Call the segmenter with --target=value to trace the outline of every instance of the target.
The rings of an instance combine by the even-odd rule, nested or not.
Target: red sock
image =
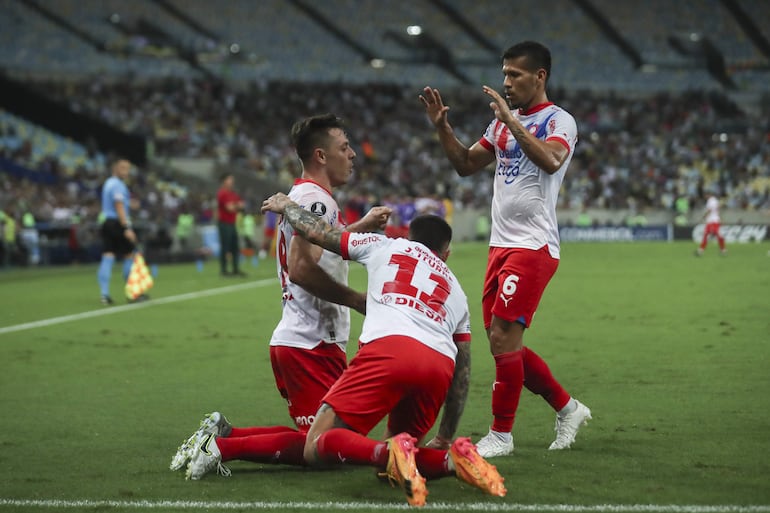
[[[321,461],[332,463],[347,463],[357,465],[371,465],[384,468],[387,464],[389,454],[386,443],[373,440],[351,430],[340,428],[334,428],[324,433],[318,438],[316,446],[318,455]]]
[[[268,434],[274,434],[278,433],[296,431],[296,429],[285,426],[270,426],[266,427],[245,427],[241,428],[237,427],[232,427],[231,433],[227,436],[231,438]]]
[[[533,351],[527,347],[522,348],[523,358],[523,362],[525,377],[524,386],[533,393],[542,396],[551,406],[557,412],[566,406],[570,399],[570,395],[566,391],[554,377],[545,361]]]
[[[421,475],[427,479],[435,479],[455,475],[454,471],[449,470],[448,465],[449,453],[445,450],[433,449],[420,447],[415,457],[416,464]]]
[[[306,436],[307,434],[292,430],[287,432],[237,437],[217,438],[216,442],[221,452],[223,461],[237,459],[263,463],[280,463],[294,465],[305,465],[303,454]]]
[[[506,433],[512,431],[515,415],[520,398],[524,380],[524,371],[522,350],[494,355],[496,366],[496,376],[492,394],[492,411],[494,418],[492,430]]]

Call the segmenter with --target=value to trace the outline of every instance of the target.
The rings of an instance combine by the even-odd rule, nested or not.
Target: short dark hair
[[[512,46],[503,53],[501,61],[525,57],[527,62],[527,69],[532,72],[536,72],[537,70],[542,68],[547,72],[546,81],[551,77],[551,54],[549,49],[544,45],[538,42],[532,41],[523,41]]]
[[[416,216],[410,223],[409,228],[409,239],[421,243],[434,252],[444,251],[451,241],[452,237],[452,229],[444,219],[438,216],[429,214]]]
[[[328,143],[329,129],[338,128],[344,131],[345,127],[343,120],[332,114],[328,113],[327,114],[317,115],[309,117],[295,123],[291,130],[291,141],[300,160],[305,162],[311,158],[314,148],[325,147]]]
[[[110,169],[114,169],[120,162],[124,161],[129,162],[130,165],[131,161],[127,158],[121,155],[122,156],[114,156],[108,161],[109,163],[109,167]]]

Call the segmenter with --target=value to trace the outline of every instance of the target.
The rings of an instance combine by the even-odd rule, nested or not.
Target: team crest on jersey
[[[315,202],[309,206],[309,211],[316,215],[320,217],[324,216],[326,213],[326,207],[324,203],[320,202]]]
[[[529,132],[534,135],[538,131],[539,125],[535,123],[533,123],[533,124],[528,127],[527,127]]]

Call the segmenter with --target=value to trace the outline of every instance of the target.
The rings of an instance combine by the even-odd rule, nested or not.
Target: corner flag
[[[145,293],[153,286],[154,281],[142,254],[140,252],[135,253],[126,284],[125,291],[126,296],[129,300],[133,300]]]

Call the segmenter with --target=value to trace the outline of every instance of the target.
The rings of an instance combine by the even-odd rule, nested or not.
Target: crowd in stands
[[[289,127],[298,118],[315,112],[334,112],[346,119],[359,154],[354,188],[357,192],[382,197],[384,191],[401,195],[449,195],[463,205],[485,205],[490,195],[488,177],[462,180],[454,176],[430,129],[417,99],[420,91],[402,86],[375,84],[363,85],[272,83],[255,84],[242,91],[204,80],[195,81],[171,78],[140,85],[94,80],[71,84],[39,84],[75,110],[99,117],[127,131],[143,133],[154,140],[157,154],[214,158],[225,164],[246,164],[257,173],[288,183],[298,171],[288,140]],[[768,181],[770,164],[768,108],[749,116],[720,93],[690,92],[631,97],[591,92],[556,90],[550,98],[570,111],[579,122],[580,142],[561,199],[568,205],[622,209],[634,204],[655,208],[672,208],[675,197],[685,195],[698,204],[709,191],[725,197],[729,208],[768,209]],[[471,142],[480,136],[492,116],[480,87],[444,91],[452,120],[462,141]]]
[[[385,84],[348,85],[275,82],[256,83],[242,90],[211,81],[169,78],[140,83],[97,79],[65,83],[38,82],[33,86],[69,105],[70,109],[101,119],[128,132],[141,133],[153,141],[156,155],[210,158],[229,168],[247,169],[250,174],[266,178],[286,189],[300,172],[287,135],[294,120],[319,112],[333,112],[345,119],[358,156],[354,178],[339,200],[351,211],[365,209],[370,202],[409,198],[451,198],[456,208],[474,207],[487,208],[491,194],[491,181],[487,175],[459,179],[451,169],[418,102],[419,89]],[[685,196],[693,207],[699,206],[710,192],[723,197],[727,208],[762,210],[770,207],[770,108],[750,116],[721,94],[702,92],[666,93],[637,97],[594,92],[553,90],[550,98],[573,114],[579,123],[580,140],[560,198],[563,207],[620,209],[637,208],[673,209],[676,199]],[[32,152],[30,140],[19,140],[7,125],[0,126],[0,158],[56,176],[52,185],[0,172],[0,205],[20,215],[29,209],[38,221],[50,222],[78,218],[97,219],[99,186],[107,174],[105,159],[93,158],[86,163],[63,165],[63,158]],[[206,195],[189,194],[151,173],[137,172],[131,187],[142,202],[141,218],[149,222],[170,222],[183,208],[194,212],[200,222],[210,221],[213,189]],[[442,91],[459,138],[468,144],[479,138],[493,116],[480,87]],[[257,206],[262,197],[246,198]]]

